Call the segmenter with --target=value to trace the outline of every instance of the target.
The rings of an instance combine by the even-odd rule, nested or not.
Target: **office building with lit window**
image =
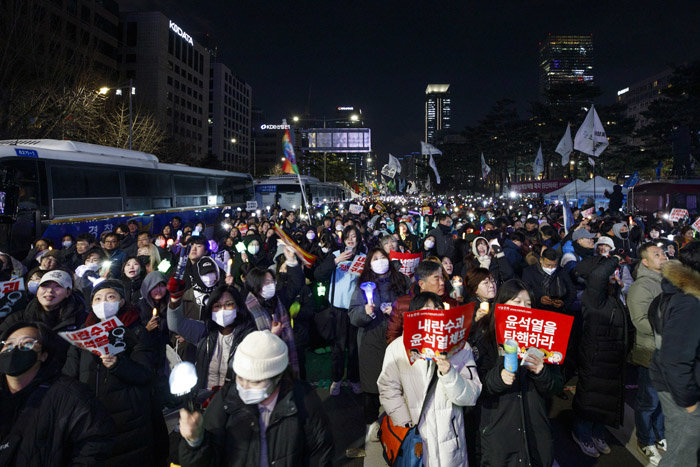
[[[442,130],[449,129],[451,125],[451,101],[449,88],[450,84],[430,84],[426,87],[425,96],[425,128],[424,141],[434,145],[436,139],[437,133]]]
[[[540,95],[546,98],[549,91],[555,91],[569,85],[594,85],[594,73],[593,63],[594,57],[592,35],[558,35],[548,34],[546,40],[539,43],[540,65]]]
[[[121,56],[124,81],[132,80],[135,88],[135,106],[142,106],[155,116],[168,137],[185,148],[194,157],[204,157],[208,150],[208,116],[210,60],[210,52],[192,38],[185,23],[178,23],[159,12],[130,12],[121,15],[122,35],[122,52]]]
[[[209,85],[208,122],[208,151],[217,158],[225,169],[235,171],[246,172],[250,171],[252,143],[251,134],[251,87],[237,76],[225,65],[221,63],[212,63],[210,69]]]

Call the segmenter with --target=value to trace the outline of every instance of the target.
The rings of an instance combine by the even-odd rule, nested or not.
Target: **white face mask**
[[[204,286],[208,288],[212,287],[216,284],[217,280],[216,275],[215,273],[208,273],[200,277]]]
[[[309,231],[308,233],[307,231],[306,238],[309,240],[314,240],[316,236],[316,235],[313,231]]]
[[[265,388],[257,389],[243,389],[236,381],[236,387],[240,398],[244,404],[248,405],[257,404],[263,401],[269,397],[273,393],[276,386],[273,380]]]
[[[111,318],[117,314],[120,306],[120,302],[109,301],[103,302],[93,305],[93,311],[96,316],[102,321]]]
[[[32,295],[36,295],[38,289],[39,283],[39,281],[28,281],[27,286],[28,292]]]
[[[434,241],[430,240],[426,240],[424,244],[426,249],[432,249],[435,245]]]
[[[232,324],[235,319],[237,315],[237,309],[220,309],[222,310],[212,312],[212,320],[217,324],[222,327],[226,327]]]
[[[257,245],[249,245],[248,248],[248,252],[253,255],[257,254],[259,251],[260,247]]]
[[[325,247],[322,247],[321,250],[324,254],[329,252],[329,248]]]
[[[341,225],[336,225],[335,230],[339,232],[342,232],[343,228],[343,226]]]
[[[88,270],[95,271],[96,271],[100,268],[99,263],[88,263],[84,266],[86,266]]]
[[[557,268],[545,268],[543,267],[542,269],[546,274],[551,275],[555,272]]]
[[[265,285],[262,288],[260,294],[265,300],[267,300],[271,298],[275,295],[276,289],[276,285],[273,281],[273,283]]]
[[[70,241],[64,241],[63,243],[62,241],[62,246],[67,249],[68,247],[69,249],[72,245],[72,242]]]
[[[371,268],[374,273],[381,275],[386,273],[389,269],[389,261],[385,258],[381,258],[371,262]]]

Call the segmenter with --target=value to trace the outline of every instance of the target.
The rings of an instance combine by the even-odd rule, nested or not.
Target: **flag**
[[[395,192],[396,190],[396,185],[394,180],[392,179],[387,182],[387,187],[391,192]]]
[[[406,188],[406,180],[407,179],[403,178],[399,180],[399,192],[404,192]]]
[[[595,161],[592,157],[588,157],[588,162],[591,166],[595,167]]]
[[[627,188],[635,186],[639,181],[639,176],[638,171],[635,171],[632,176],[627,179],[623,185],[623,188]]]
[[[481,163],[482,179],[486,179],[491,170],[491,169],[487,164],[485,161],[483,153],[481,155]]]
[[[566,234],[573,227],[574,221],[573,215],[571,211],[570,206],[566,200],[563,205],[563,213],[564,227]]]
[[[287,234],[276,222],[273,227],[274,231],[280,238],[284,242],[286,246],[292,249],[297,255],[305,266],[312,267],[317,258],[316,256],[309,253],[304,250],[287,235]]]
[[[541,144],[540,144],[536,158],[533,164],[533,172],[535,177],[539,176],[543,171],[544,169],[544,164]]]
[[[605,149],[609,143],[607,139],[605,131],[593,105],[592,105],[583,123],[577,132],[574,141],[574,149],[596,157],[600,155]]]
[[[427,178],[425,186],[425,190],[428,192],[430,192],[432,188],[431,187],[431,183],[429,175],[427,175]]]
[[[656,168],[655,169],[657,181],[660,180],[662,172],[663,166],[663,162],[664,161],[660,160],[659,161]]]
[[[429,166],[432,168],[435,174],[437,184],[441,184],[441,179],[439,174],[432,154],[430,154]]]
[[[390,153],[389,155],[389,160],[388,165],[391,167],[395,169],[396,173],[401,173],[402,168],[400,163],[398,159],[392,155]]]
[[[286,129],[283,138],[283,150],[285,158],[282,169],[284,173],[291,174],[299,174],[299,170],[296,161],[293,147],[291,143],[290,130]]]
[[[573,150],[573,142],[571,136],[570,126],[571,125],[567,124],[566,130],[564,135],[557,146],[555,151],[562,156],[561,166],[565,166],[569,163],[569,159],[570,155]]]
[[[430,155],[435,154],[442,155],[442,151],[441,151],[431,144],[430,143],[422,142],[421,140],[421,154],[424,155]]]

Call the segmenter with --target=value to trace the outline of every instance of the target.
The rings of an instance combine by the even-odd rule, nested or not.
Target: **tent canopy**
[[[583,186],[585,186],[586,182],[577,179],[565,186],[559,189],[544,195],[545,200],[549,201],[553,201],[557,200],[562,201],[566,199],[576,199],[577,190],[580,192]]]

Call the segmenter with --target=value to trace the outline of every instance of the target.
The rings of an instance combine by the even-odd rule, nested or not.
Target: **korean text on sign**
[[[364,269],[365,265],[366,257],[365,255],[359,255],[354,258],[352,263],[349,268],[349,273],[351,274],[360,275]]]
[[[401,265],[400,272],[407,276],[413,278],[415,270],[418,264],[419,264],[423,257],[422,253],[404,253],[392,251],[390,253],[390,259],[400,261]]]
[[[97,355],[115,355],[125,350],[126,344],[124,336],[125,330],[122,322],[118,318],[115,317],[76,331],[60,332],[59,335],[64,339],[73,345],[91,352]]]
[[[688,216],[688,211],[689,210],[685,209],[673,208],[669,216],[669,220],[673,222],[676,222],[683,219]]]
[[[445,354],[449,356],[462,349],[468,336],[475,304],[473,303],[446,310],[420,310],[404,313],[403,317],[404,321],[403,341],[409,360],[412,364],[417,358],[431,359],[440,354]]]
[[[543,351],[545,355],[545,362],[550,363],[561,364],[564,360],[573,321],[573,317],[568,315],[549,311],[500,304],[496,305],[495,316],[497,339],[500,345],[507,339],[512,339],[518,342],[520,348],[519,357],[523,358],[524,354],[528,347],[534,347]]]

